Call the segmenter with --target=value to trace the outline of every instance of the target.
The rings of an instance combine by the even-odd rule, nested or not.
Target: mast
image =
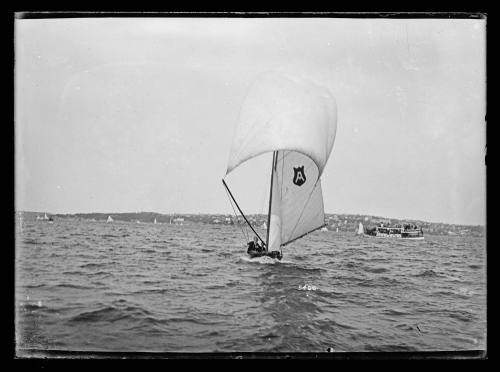
[[[277,151],[273,151],[272,169],[271,172],[270,193],[269,203],[268,216],[267,225],[267,229],[266,246],[265,244],[266,253],[268,250],[269,241],[270,225],[271,212],[272,200],[273,178],[274,174],[275,163],[277,160]]]
[[[231,192],[226,183],[224,179],[222,179],[223,184],[234,202],[236,205],[240,213],[246,222],[250,227],[252,230],[260,240],[262,243],[263,245],[264,243],[264,242],[262,238],[260,236],[255,230],[246,217],[239,206]]]

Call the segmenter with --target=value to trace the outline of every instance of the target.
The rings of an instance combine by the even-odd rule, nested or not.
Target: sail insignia
[[[294,167],[294,174],[293,183],[298,186],[302,186],[306,181],[306,177],[304,171],[304,166]]]

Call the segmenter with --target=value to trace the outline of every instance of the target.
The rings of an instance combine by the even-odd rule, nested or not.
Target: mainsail
[[[320,178],[332,150],[336,132],[336,104],[334,98],[327,89],[311,81],[277,73],[269,73],[262,76],[251,88],[241,109],[238,126],[235,131],[227,167],[226,176],[244,162],[266,152],[273,152],[268,223],[266,246],[267,250],[275,250],[311,232],[324,226],[324,210]]]

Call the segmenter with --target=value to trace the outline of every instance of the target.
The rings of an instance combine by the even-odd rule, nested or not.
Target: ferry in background
[[[358,229],[358,234],[362,234],[370,236],[396,238],[416,240],[423,240],[424,236],[422,228],[416,225],[411,223],[405,224],[396,224],[393,226],[389,224],[384,224],[382,223],[375,227],[371,228],[364,228],[361,222]]]

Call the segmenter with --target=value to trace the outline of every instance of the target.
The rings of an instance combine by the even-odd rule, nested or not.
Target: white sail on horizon
[[[359,221],[358,231],[357,229],[357,234],[360,235],[364,233],[364,228],[362,223],[360,222]]]

